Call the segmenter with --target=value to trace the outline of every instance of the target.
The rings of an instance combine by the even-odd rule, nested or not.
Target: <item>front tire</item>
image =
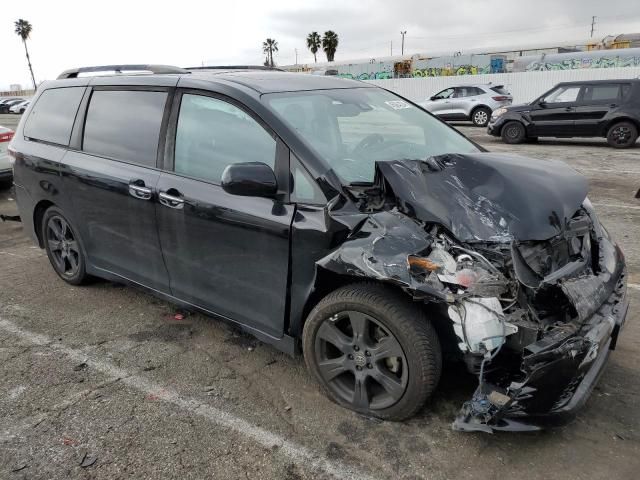
[[[504,143],[511,144],[518,144],[524,142],[526,139],[526,132],[525,128],[523,124],[517,121],[509,121],[502,127],[501,134],[502,139]]]
[[[80,239],[75,228],[71,224],[58,207],[51,207],[43,214],[41,233],[47,255],[56,273],[66,282],[73,285],[80,285],[86,283],[89,279],[86,270],[86,260]]]
[[[478,127],[486,127],[488,124],[492,113],[490,109],[485,107],[480,107],[475,109],[472,113],[471,118],[473,124]]]
[[[387,420],[402,420],[412,416],[422,408],[437,386],[441,374],[442,362],[441,348],[437,334],[422,308],[413,303],[403,294],[383,285],[366,283],[345,286],[327,295],[309,314],[303,333],[303,346],[306,365],[330,399],[342,406],[363,414]]]
[[[623,121],[615,124],[610,127],[607,133],[607,141],[609,145],[615,148],[627,148],[631,147],[635,144],[638,137],[638,128],[632,123],[627,121]]]

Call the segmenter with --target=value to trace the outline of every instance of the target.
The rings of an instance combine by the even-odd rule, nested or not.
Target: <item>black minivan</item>
[[[618,246],[600,222],[588,200],[586,180],[562,162],[490,154],[413,103],[377,86],[345,79],[261,70],[184,70],[173,67],[140,65],[74,69],[43,85],[26,112],[10,145],[18,205],[25,229],[46,252],[55,271],[65,281],[76,286],[95,276],[140,287],[170,301],[231,322],[291,355],[302,351],[308,368],[332,401],[363,414],[394,420],[405,419],[421,409],[438,384],[443,358],[463,360],[480,383],[472,399],[465,403],[453,426],[460,430],[532,430],[547,422],[567,419],[586,401],[614,347],[627,312],[625,260]],[[116,74],[95,77],[103,69]],[[129,68],[139,74],[121,74]]]
[[[540,137],[605,137],[609,145],[616,148],[628,148],[635,145],[640,129],[640,79],[627,79],[625,80],[604,80],[560,83],[530,103],[501,108],[494,111],[488,126],[488,133],[495,136],[501,136],[505,143],[514,144],[536,139]]]

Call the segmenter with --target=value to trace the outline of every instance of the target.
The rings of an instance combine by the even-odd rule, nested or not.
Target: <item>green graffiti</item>
[[[412,74],[414,78],[448,76],[471,75],[483,74],[490,73],[490,66],[461,65],[454,68],[448,67],[428,67],[420,69],[414,69]]]
[[[617,56],[613,57],[586,58],[578,59],[580,58],[569,59],[558,62],[550,62],[536,61],[532,62],[525,67],[525,71],[550,71],[578,69],[601,68],[614,68],[623,67],[640,66],[640,56],[628,56],[622,57]]]

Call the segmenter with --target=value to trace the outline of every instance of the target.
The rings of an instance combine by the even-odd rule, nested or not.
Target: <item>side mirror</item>
[[[277,192],[277,182],[274,171],[266,164],[259,162],[246,162],[227,166],[223,172],[221,181],[221,185],[224,191],[230,194],[242,196],[267,197],[273,197]]]
[[[543,99],[541,99],[538,103],[539,106],[543,108],[546,107],[547,104],[545,100]]]
[[[433,101],[437,100],[437,97],[436,96],[432,96],[431,95],[430,100]]]

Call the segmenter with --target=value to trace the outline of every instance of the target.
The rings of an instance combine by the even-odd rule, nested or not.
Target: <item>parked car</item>
[[[403,420],[419,411],[439,384],[443,357],[463,359],[480,384],[453,424],[460,430],[536,430],[542,422],[566,420],[586,401],[616,343],[627,312],[625,261],[620,249],[598,219],[587,197],[587,181],[563,162],[489,153],[408,100],[374,85],[332,77],[269,71],[188,72],[174,67],[146,66],[151,75],[77,76],[97,68],[71,70],[42,85],[21,120],[11,144],[18,207],[27,233],[45,250],[55,272],[68,284],[78,285],[95,276],[136,285],[170,301],[234,323],[265,342],[293,355],[302,350],[308,369],[332,401],[363,414],[391,420]],[[102,67],[125,72],[125,66]]]
[[[561,83],[528,104],[507,107],[495,110],[488,126],[488,133],[495,136],[501,136],[505,143],[515,144],[543,137],[605,137],[609,145],[616,148],[628,148],[635,145],[640,127],[640,79],[626,79],[624,80],[604,80]]]
[[[13,175],[11,162],[8,153],[8,145],[14,134],[13,130],[0,126],[0,185],[10,182]]]
[[[511,95],[502,85],[482,84],[475,85],[455,86],[446,88],[423,102],[418,102],[422,107],[441,118],[447,120],[470,120],[477,126],[486,127],[493,111],[497,109],[511,104],[513,99]]]
[[[9,109],[9,112],[12,113],[20,114],[24,113],[30,102],[30,100],[27,100],[13,104]]]
[[[0,102],[0,114],[7,113],[9,113],[9,108],[17,103],[23,102],[25,99],[21,98],[17,98],[13,98],[4,100]]]

